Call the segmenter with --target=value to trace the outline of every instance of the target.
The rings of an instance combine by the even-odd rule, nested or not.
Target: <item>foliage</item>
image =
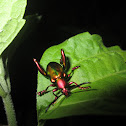
[[[26,20],[22,19],[25,11],[26,4],[26,0],[6,0],[6,1],[4,0],[0,0],[0,14],[1,12],[0,17],[0,54],[2,54],[2,53],[12,41],[18,33],[23,26],[25,22],[25,21]]]
[[[58,45],[51,47],[45,51],[40,61],[40,63],[45,70],[47,65],[50,62],[55,62],[59,63],[61,57],[60,50],[63,49],[65,53],[66,57],[68,57],[70,62],[70,67],[67,73],[70,73],[71,69],[76,66],[80,66],[74,73],[70,80],[80,84],[84,82],[91,82],[91,89],[88,89],[87,91],[76,88],[71,90],[71,96],[68,97],[62,96],[57,100],[55,104],[50,107],[47,113],[44,112],[46,108],[55,98],[52,92],[47,93],[42,96],[37,96],[37,107],[38,121],[48,119],[52,119],[70,116],[76,115],[93,114],[98,115],[96,114],[109,115],[125,115],[126,111],[125,107],[126,103],[124,100],[126,95],[125,91],[126,89],[126,51],[121,50],[119,46],[105,47],[100,36],[96,34],[92,35],[87,32],[85,32],[70,38],[64,42]],[[47,86],[51,84],[50,80],[49,80],[39,73],[38,74],[38,85],[37,90],[38,92],[44,90]],[[50,90],[52,89],[54,88],[50,88]],[[84,86],[86,85],[81,85]]]
[[[11,90],[10,79],[8,74],[7,65],[7,60],[8,60],[3,53],[16,36],[21,29],[25,23],[25,21],[26,20],[22,19],[25,11],[26,4],[26,0],[0,0],[0,95],[2,98],[4,105],[7,117],[8,123],[9,126],[16,126],[16,119],[14,110],[12,100],[10,94]],[[6,59],[5,63],[3,62],[3,58],[4,60]]]

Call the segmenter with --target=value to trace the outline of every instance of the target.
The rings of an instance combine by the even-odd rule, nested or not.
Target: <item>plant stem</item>
[[[8,125],[11,126],[17,126],[16,118],[14,109],[12,100],[10,94],[7,94],[6,97],[2,98],[3,100],[4,105],[5,109],[8,122]]]

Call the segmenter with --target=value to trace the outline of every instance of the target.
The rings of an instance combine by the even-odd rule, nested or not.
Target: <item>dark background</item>
[[[9,64],[9,71],[11,79],[12,91],[11,93],[15,108],[18,122],[19,126],[37,126],[36,111],[36,99],[37,73],[37,69],[33,61],[33,57],[39,61],[44,51],[51,46],[58,44],[71,37],[79,33],[88,31],[92,34],[98,34],[103,37],[103,41],[106,46],[110,46],[119,45],[122,49],[126,50],[125,41],[126,43],[125,31],[126,27],[125,8],[125,3],[118,1],[111,2],[103,1],[99,2],[95,1],[71,1],[69,0],[66,2],[58,0],[28,0],[28,4],[26,10],[25,16],[35,14],[42,15],[42,19],[36,26],[34,29],[30,28],[25,35],[25,39],[21,38],[23,42],[17,47],[12,59]],[[75,125],[73,124],[93,125],[114,124],[123,124],[125,120],[125,116],[90,116],[86,116],[72,117],[55,120],[51,120],[47,121],[46,126],[54,124],[55,126],[62,125]],[[2,101],[0,98],[0,123],[6,123],[6,118],[3,107]]]

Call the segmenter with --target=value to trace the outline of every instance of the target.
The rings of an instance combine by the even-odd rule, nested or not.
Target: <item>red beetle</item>
[[[55,87],[56,87],[56,88],[52,90],[54,95],[55,95],[55,97],[54,101],[50,103],[46,110],[47,113],[47,111],[50,106],[51,105],[62,95],[58,96],[54,93],[54,92],[58,90],[61,90],[62,94],[66,95],[64,96],[69,96],[70,90],[67,89],[69,89],[71,84],[74,84],[81,89],[86,89],[90,88],[90,86],[84,87],[79,87],[81,86],[79,85],[75,82],[68,82],[69,78],[71,78],[71,74],[74,70],[79,68],[79,66],[77,66],[73,68],[72,69],[71,73],[67,75],[65,72],[66,64],[66,59],[63,49],[61,49],[61,55],[60,64],[55,62],[50,62],[47,66],[46,71],[42,68],[40,64],[35,60],[37,59],[33,59],[37,66],[40,73],[47,77],[49,77],[51,81],[53,84],[50,85],[44,90],[36,93],[39,95],[43,95],[48,92],[49,91],[47,91],[50,86]],[[89,82],[85,82],[80,85],[89,83],[91,82]]]

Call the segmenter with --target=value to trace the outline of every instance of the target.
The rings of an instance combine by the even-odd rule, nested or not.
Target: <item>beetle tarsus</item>
[[[90,86],[84,87],[80,87],[80,85],[87,84],[91,82],[86,82],[79,85],[75,82],[69,82],[69,85],[73,84],[73,83],[78,87],[83,90],[84,89],[92,88]]]
[[[82,90],[91,88],[91,86],[86,86],[88,87],[79,87],[81,90],[82,88]]]
[[[73,68],[72,67],[72,71],[73,71],[81,66],[77,66]]]
[[[70,74],[68,74],[68,77],[70,77],[70,76],[74,70],[79,68],[81,66],[77,66],[73,68],[72,69],[72,70]]]
[[[40,96],[45,94],[46,93],[47,93],[48,88],[52,86],[53,88],[55,85],[56,84],[53,84],[49,85],[45,90],[35,93],[38,94]]]
[[[40,96],[45,94],[46,92],[46,90],[41,91],[36,93],[37,94]]]

